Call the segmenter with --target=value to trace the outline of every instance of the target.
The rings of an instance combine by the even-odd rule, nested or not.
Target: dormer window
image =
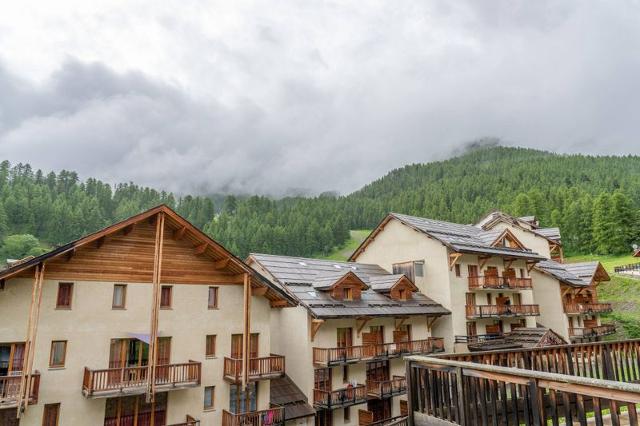
[[[353,301],[353,288],[348,287],[343,289],[343,300],[348,301]]]

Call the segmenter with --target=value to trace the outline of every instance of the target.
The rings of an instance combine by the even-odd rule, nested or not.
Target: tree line
[[[561,228],[566,254],[614,254],[630,252],[632,243],[640,243],[640,156],[608,156],[560,155],[529,149],[479,145],[449,160],[403,167],[346,196],[291,197],[276,200],[259,196],[180,196],[131,183],[111,185],[94,178],[81,181],[76,172],[63,170],[57,173],[34,170],[27,164],[0,163],[0,256],[13,258],[42,252],[45,248],[65,243],[164,202],[238,255],[244,257],[250,252],[259,252],[306,256],[324,255],[343,244],[349,239],[349,229],[371,229],[390,211],[463,223],[473,223],[488,212],[497,209],[516,215],[536,215],[544,226],[557,226]]]

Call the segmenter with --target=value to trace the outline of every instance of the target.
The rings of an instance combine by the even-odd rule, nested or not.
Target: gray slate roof
[[[557,279],[571,286],[586,286],[590,285],[597,270],[599,262],[598,261],[566,264],[559,263],[552,260],[546,260],[535,265],[535,268],[541,271],[551,275]]]
[[[504,247],[495,247],[490,246],[501,233],[501,231],[495,230],[484,230],[479,227],[471,225],[465,225],[430,219],[411,216],[395,213],[391,213],[392,216],[415,229],[420,231],[438,240],[455,251],[464,253],[483,254],[537,260],[542,260],[546,258],[534,252]]]
[[[534,230],[534,232],[548,239],[551,239],[555,241],[560,242],[561,240],[561,236],[560,229],[556,227],[551,227],[553,228],[539,228]]]
[[[283,378],[270,379],[270,404],[277,406],[283,406],[285,414],[285,421],[293,420],[298,418],[307,417],[315,415],[315,411],[308,403],[306,396],[292,380],[286,374]]]
[[[397,283],[405,274],[390,274],[388,275],[384,275],[370,276],[370,286],[372,290],[379,292],[388,292],[392,289],[393,285]]]
[[[428,315],[437,316],[451,314],[448,310],[423,294],[418,292],[414,293],[412,299],[405,301],[393,300],[370,287],[381,277],[387,277],[394,276],[378,265],[352,262],[338,262],[330,260],[325,260],[262,254],[251,254],[250,256],[271,274],[277,281],[276,285],[279,285],[311,313],[316,318],[334,318],[368,316]],[[348,301],[334,300],[328,292],[319,290],[313,286],[318,276],[325,277],[338,271],[343,274],[351,271],[371,288],[362,291],[360,300]]]

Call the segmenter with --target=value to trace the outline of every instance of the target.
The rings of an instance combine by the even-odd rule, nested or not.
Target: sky
[[[640,154],[640,1],[498,0],[483,3],[475,0],[321,1],[72,0],[45,1],[23,0],[4,4],[0,16],[0,158],[48,170],[68,169],[113,183],[127,181],[181,193],[254,193],[278,196],[291,193],[350,192],[404,164],[444,159],[477,138],[496,137],[508,145],[534,147],[563,153]]]

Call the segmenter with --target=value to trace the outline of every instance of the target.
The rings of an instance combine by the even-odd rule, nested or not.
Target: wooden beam
[[[362,330],[371,319],[370,317],[362,317],[364,318],[360,318],[356,319],[357,331],[357,335],[360,336]]]
[[[454,267],[457,262],[463,254],[461,253],[452,253],[450,254],[449,255],[449,267],[450,271],[453,270]]]
[[[529,262],[528,260],[527,265],[527,272],[529,272],[530,273],[533,269],[534,268],[536,263],[534,262]]]
[[[480,256],[478,257],[479,263],[479,272],[481,273],[483,268],[491,257],[492,256]]]
[[[276,301],[271,301],[270,306],[272,308],[283,308],[289,306],[288,302],[285,300],[274,300]]]
[[[401,317],[399,318],[394,318],[394,322],[395,328],[396,331],[400,329],[405,323],[408,318],[409,317]]]
[[[207,243],[203,243],[195,247],[195,253],[198,255],[202,254],[205,252],[208,245]]]
[[[152,302],[149,347],[149,352],[147,374],[147,386],[146,399],[147,403],[151,403],[155,401],[156,369],[157,357],[158,323],[158,318],[160,307],[160,302],[162,266],[163,252],[165,214],[161,212],[157,215],[154,250]]]
[[[268,289],[266,286],[262,286],[264,287],[255,287],[251,289],[251,292],[252,296],[263,296],[267,293]]]
[[[437,316],[431,317],[427,316],[427,329],[429,333],[431,332],[433,325],[435,322],[439,317]]]
[[[213,262],[213,268],[217,270],[226,268],[229,263],[230,259],[228,256],[227,258]]]
[[[173,239],[176,240],[181,240],[184,236],[186,232],[186,226],[184,226],[180,228],[175,230],[173,233]]]
[[[319,319],[312,319],[311,326],[311,342],[313,342],[316,335],[322,325],[324,324],[325,320]]]
[[[243,389],[246,389],[249,383],[249,365],[250,349],[251,319],[251,283],[249,273],[244,273],[244,297],[243,312],[244,316],[243,323],[243,346],[242,369],[242,381]]]
[[[124,228],[123,229],[123,235],[127,236],[128,235],[133,231],[135,227],[135,223],[131,223],[133,224],[128,225]]]
[[[76,249],[74,248],[67,252],[66,256],[66,260],[67,262],[71,260],[75,255],[76,253]]]
[[[101,248],[104,244],[106,239],[106,236],[102,236],[96,240],[96,246],[97,248]]]

